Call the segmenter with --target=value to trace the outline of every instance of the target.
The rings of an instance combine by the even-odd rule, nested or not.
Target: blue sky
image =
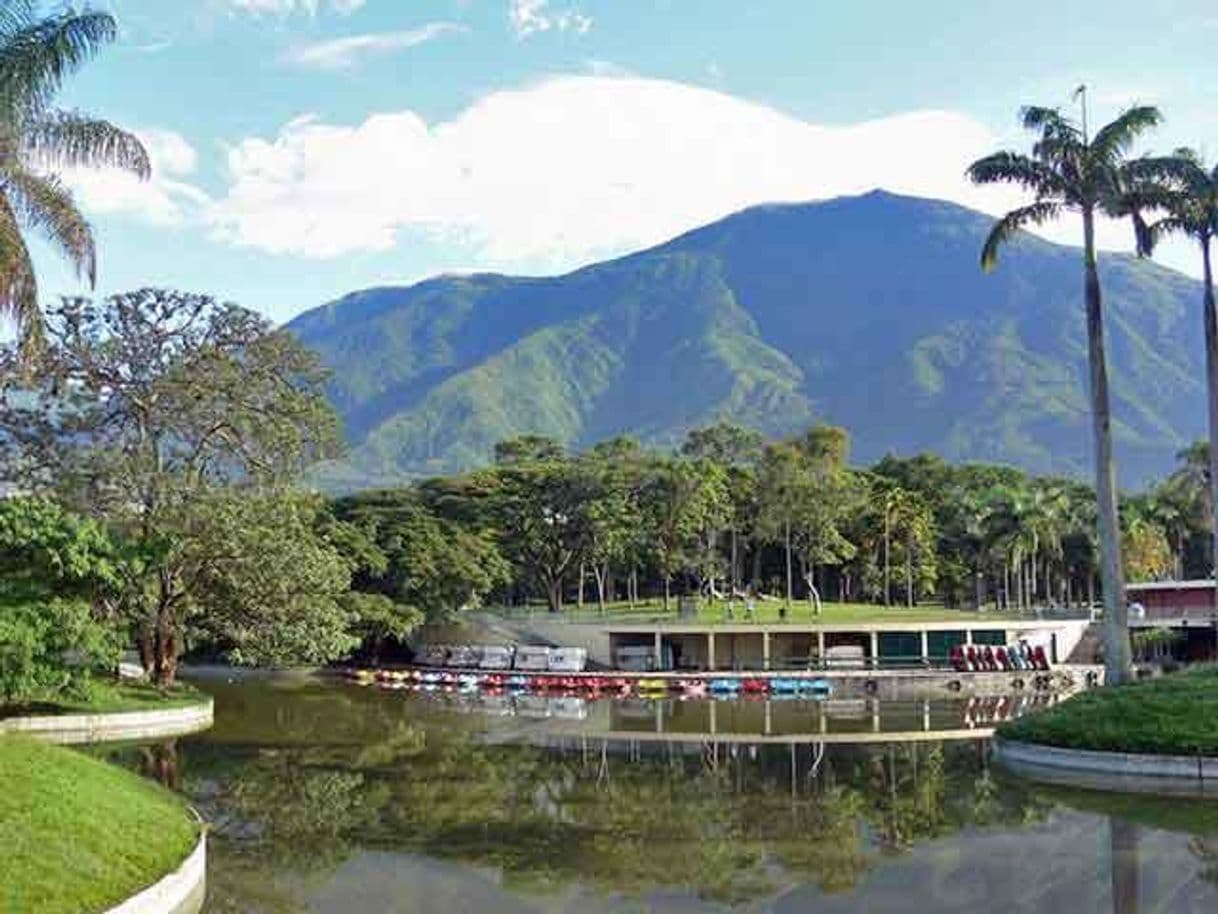
[[[1021,103],[1065,104],[1080,81],[1091,85],[1097,119],[1135,101],[1159,104],[1169,120],[1150,148],[1165,151],[1184,142],[1218,156],[1218,9],[1211,3],[1164,0],[1153,11],[1125,0],[1028,1],[999,21],[988,4],[969,2],[828,2],[795,0],[97,0],[117,15],[124,37],[70,83],[61,102],[113,119],[146,137],[157,171],[146,186],[112,174],[71,178],[100,235],[102,293],[151,283],[212,292],[283,319],[358,287],[413,281],[440,271],[481,269],[547,274],[647,245],[751,203],[832,196],[879,187],[952,199],[996,213],[1016,200],[1010,193],[971,189],[959,177],[967,161],[1000,145],[1022,142],[1013,120]],[[44,293],[57,294],[78,288],[56,261],[38,253]],[[1192,270],[1193,254],[1179,245],[1164,253],[1167,263]],[[1123,246],[1124,228],[1107,226],[1101,240]],[[1046,234],[1070,240],[1075,226],[1063,223]]]

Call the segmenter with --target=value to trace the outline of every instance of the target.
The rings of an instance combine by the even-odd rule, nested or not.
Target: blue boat
[[[742,687],[740,679],[724,678],[718,678],[710,680],[708,688],[712,692],[724,693],[731,692],[739,692]]]

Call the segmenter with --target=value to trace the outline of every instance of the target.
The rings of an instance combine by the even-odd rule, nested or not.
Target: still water
[[[990,911],[1139,914],[1218,911],[1218,803],[1121,796],[1043,787],[1004,775],[987,761],[985,716],[1020,713],[1020,702],[839,706],[800,702],[535,704],[389,691],[338,684],[252,678],[234,684],[221,678],[198,683],[216,696],[216,726],[203,734],[169,743],[111,750],[112,755],[183,792],[211,823],[208,914],[243,912],[332,914],[442,912],[883,912]]]

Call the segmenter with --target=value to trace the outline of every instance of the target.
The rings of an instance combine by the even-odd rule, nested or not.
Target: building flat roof
[[[740,635],[768,633],[772,634],[863,633],[980,630],[1017,630],[1021,631],[1057,629],[1090,624],[1088,619],[1043,618],[1022,620],[1010,619],[989,621],[877,622],[840,623],[822,625],[802,623],[772,623],[708,624],[666,622],[623,624],[607,624],[602,628],[610,634],[695,634]]]
[[[1132,583],[1126,585],[1127,592],[1143,592],[1157,590],[1189,590],[1214,589],[1216,585],[1214,579],[1194,579],[1192,580],[1170,580]]]

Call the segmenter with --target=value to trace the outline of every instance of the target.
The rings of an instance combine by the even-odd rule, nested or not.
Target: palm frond
[[[1160,110],[1153,106],[1134,106],[1121,113],[1117,118],[1100,128],[1096,133],[1090,144],[1092,155],[1096,160],[1115,165],[1120,157],[1128,151],[1139,137],[1160,124],[1163,119]]]
[[[1191,228],[1188,221],[1175,216],[1168,215],[1147,226],[1150,234],[1152,248],[1165,237],[1176,234],[1191,235]]]
[[[976,184],[1007,183],[1016,184],[1039,195],[1059,194],[1063,190],[1059,176],[1043,162],[1019,153],[1007,151],[1000,151],[978,160],[970,165],[967,171],[968,178]]]
[[[41,348],[43,340],[43,316],[38,304],[38,291],[32,260],[22,235],[21,228],[15,213],[4,195],[0,192],[0,314],[15,322],[23,356],[28,360],[33,358]]]
[[[110,14],[94,12],[80,13],[66,12],[36,22],[5,36],[0,46],[0,98],[10,118],[22,120],[44,109],[50,97],[58,90],[66,76],[74,72],[95,54],[102,45],[112,42],[117,36],[117,25]]]
[[[107,121],[72,112],[57,111],[46,114],[26,127],[22,135],[24,146],[29,155],[40,163],[52,167],[117,167],[133,172],[145,180],[150,175],[151,167],[146,149],[137,137]]]
[[[1028,225],[1041,225],[1058,217],[1061,213],[1062,207],[1061,203],[1050,201],[1040,201],[1009,212],[996,222],[986,239],[981,253],[981,268],[988,273],[996,267],[1000,248],[1014,237]]]
[[[1024,106],[1020,112],[1020,120],[1023,127],[1028,130],[1037,131],[1046,136],[1060,136],[1064,137],[1074,135],[1081,138],[1081,133],[1075,125],[1062,113],[1060,109],[1041,106]]]
[[[8,205],[18,224],[27,226],[43,234],[76,268],[78,275],[83,276],[93,286],[96,281],[96,253],[92,229],[77,206],[71,192],[54,177],[44,177],[19,167],[7,169],[3,172],[3,183]]]
[[[4,40],[2,36],[15,32],[29,25],[34,13],[34,5],[32,0],[3,0],[0,4],[0,43]]]

